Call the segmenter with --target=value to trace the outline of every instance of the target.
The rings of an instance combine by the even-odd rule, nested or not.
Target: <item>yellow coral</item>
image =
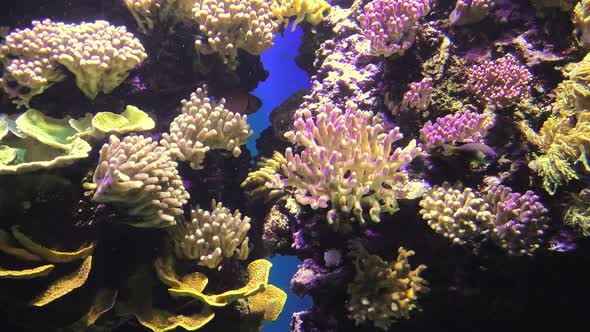
[[[285,28],[288,26],[290,17],[297,16],[293,24],[291,31],[295,30],[298,24],[304,20],[313,25],[317,25],[324,17],[324,13],[332,7],[324,0],[274,0],[271,5],[271,9],[279,23],[283,24]]]
[[[148,35],[155,27],[157,23],[170,22],[168,23],[174,24],[190,19],[192,7],[194,3],[194,0],[124,0],[125,4],[136,21],[141,32]]]
[[[90,272],[92,264],[92,256],[88,256],[77,270],[72,273],[61,278],[52,283],[45,291],[32,301],[32,305],[40,307],[46,305],[80,287],[86,282]]]
[[[264,321],[273,321],[277,319],[282,310],[287,298],[287,294],[283,291],[273,285],[267,285],[264,290],[264,291],[253,295],[249,297],[250,303],[250,312],[256,314],[261,314]]]
[[[50,264],[49,265],[45,265],[34,268],[21,270],[6,270],[0,267],[0,279],[28,279],[38,277],[42,277],[46,276],[54,269],[54,265]]]
[[[63,263],[86,258],[94,251],[94,244],[90,244],[79,249],[79,250],[72,252],[66,252],[53,250],[45,247],[35,242],[22,233],[17,225],[14,225],[11,229],[14,237],[21,245],[29,251],[43,258],[49,262],[56,263]]]

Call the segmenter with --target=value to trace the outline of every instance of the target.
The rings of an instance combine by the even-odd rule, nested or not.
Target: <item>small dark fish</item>
[[[259,110],[262,105],[262,101],[257,97],[251,93],[245,92],[238,90],[234,90],[223,94],[219,97],[225,99],[225,107],[232,112],[237,113],[244,115],[251,114]]]
[[[467,143],[457,146],[449,144],[442,143],[434,145],[429,149],[429,153],[436,155],[445,157],[466,158],[484,160],[492,160],[497,157],[497,153],[490,147],[482,143],[473,142],[471,143]]]

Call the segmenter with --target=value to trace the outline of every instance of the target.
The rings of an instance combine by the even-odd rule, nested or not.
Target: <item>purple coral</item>
[[[426,77],[418,82],[414,82],[409,85],[409,90],[404,95],[401,104],[397,105],[392,102],[388,103],[388,107],[393,114],[400,112],[404,112],[410,109],[418,110],[422,111],[427,109],[431,101],[433,90],[434,90],[431,77]]]
[[[428,121],[419,132],[426,149],[430,148],[433,145],[441,143],[466,142],[478,142],[485,136],[488,130],[494,123],[493,115],[489,114],[480,114],[473,112],[467,111],[462,113],[449,115],[437,119],[435,123]]]
[[[465,25],[469,24],[476,23],[484,19],[490,11],[493,8],[494,4],[492,0],[457,0],[456,6],[449,16],[449,19],[452,25]]]
[[[401,54],[412,45],[416,35],[418,26],[418,20],[430,12],[430,0],[373,0],[364,6],[364,12],[358,16],[358,20],[364,32],[365,37],[371,42],[371,53],[378,56],[382,55],[389,56],[396,53]]]
[[[467,75],[467,89],[473,93],[482,104],[492,109],[504,108],[513,104],[528,96],[530,92],[530,83],[533,78],[532,74],[525,66],[521,65],[516,57],[509,54],[501,58],[492,61],[488,60],[482,64],[472,66]]]
[[[492,188],[486,197],[487,201],[495,207],[496,215],[493,226],[491,230],[491,238],[495,242],[511,255],[531,255],[540,246],[544,232],[548,227],[548,211],[540,201],[540,198],[530,190],[523,194],[512,192],[512,188],[501,185]]]

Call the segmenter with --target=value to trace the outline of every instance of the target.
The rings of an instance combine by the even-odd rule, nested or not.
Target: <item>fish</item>
[[[467,143],[457,143],[460,145],[455,145],[443,143],[436,144],[430,147],[428,151],[432,156],[446,159],[459,160],[465,161],[472,170],[479,170],[484,169],[497,159],[498,155],[491,147],[483,143],[473,142]]]
[[[468,143],[464,143],[457,146],[449,144],[442,143],[433,145],[429,150],[429,153],[438,155],[446,157],[458,157],[460,156],[483,160],[493,160],[497,158],[497,154],[492,148],[487,145],[483,143],[473,142]]]
[[[234,113],[238,113],[242,115],[246,115],[254,113],[260,109],[262,105],[262,101],[257,97],[250,93],[239,90],[232,90],[219,96],[220,99],[223,98],[225,99],[225,107],[229,110]]]

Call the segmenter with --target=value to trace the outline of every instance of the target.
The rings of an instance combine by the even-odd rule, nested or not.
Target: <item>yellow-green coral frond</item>
[[[63,263],[86,258],[91,255],[94,249],[94,244],[92,243],[72,252],[57,251],[43,246],[35,242],[20,231],[19,226],[15,225],[11,228],[14,237],[24,248],[52,263]]]
[[[53,282],[45,291],[32,301],[32,305],[39,307],[44,306],[66,295],[84,284],[88,278],[92,265],[92,256],[88,256],[83,262],[78,269],[77,269],[72,273],[65,276]]]

